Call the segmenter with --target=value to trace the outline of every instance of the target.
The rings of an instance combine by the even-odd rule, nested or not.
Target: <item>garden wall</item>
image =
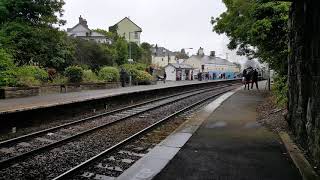
[[[119,82],[114,82],[116,83],[86,83],[76,84],[56,85],[48,85],[37,87],[11,87],[1,88],[0,91],[0,99],[17,98],[33,96],[52,94],[61,93],[78,92],[88,90],[109,89],[117,88],[121,87]]]

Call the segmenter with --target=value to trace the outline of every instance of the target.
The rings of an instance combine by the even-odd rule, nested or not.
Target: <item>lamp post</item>
[[[141,31],[132,31],[134,32],[129,32],[129,57],[128,61],[131,62],[133,62],[132,55],[131,42],[131,33],[137,33]]]

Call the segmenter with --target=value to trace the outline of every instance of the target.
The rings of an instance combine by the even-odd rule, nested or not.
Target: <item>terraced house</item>
[[[230,79],[240,72],[240,70],[236,65],[229,61],[225,59],[218,57],[215,56],[215,51],[211,51],[210,55],[209,56],[205,55],[203,48],[200,47],[198,51],[197,55],[192,55],[192,56],[183,62],[186,64],[188,64],[192,66],[195,70],[194,69],[195,74],[198,72],[208,73],[211,77],[215,77],[218,78],[220,74],[225,74],[226,78]]]

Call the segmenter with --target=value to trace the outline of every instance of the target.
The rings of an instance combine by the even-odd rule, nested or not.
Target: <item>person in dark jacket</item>
[[[253,89],[254,82],[256,85],[257,90],[259,90],[258,85],[258,73],[256,69],[252,72],[252,74],[251,81],[252,79],[251,89]]]
[[[252,74],[253,71],[251,67],[249,67],[250,68],[247,68],[245,76],[244,74],[245,80],[245,90],[247,86],[248,91],[250,89],[249,85],[250,87],[250,85]]]
[[[126,73],[124,69],[121,69],[120,72],[120,79],[122,87],[125,87],[126,77]]]
[[[166,81],[167,75],[165,71],[163,77],[163,82],[166,83]]]

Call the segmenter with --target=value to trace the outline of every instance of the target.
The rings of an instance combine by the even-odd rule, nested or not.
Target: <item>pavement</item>
[[[81,102],[91,100],[104,98],[112,96],[116,96],[118,95],[151,90],[185,85],[198,84],[205,83],[209,81],[168,81],[165,83],[159,82],[155,85],[150,85],[134,86],[121,88],[100,90],[94,90],[78,92],[67,93],[57,94],[52,94],[40,96],[27,97],[23,98],[9,99],[0,99],[0,114],[30,110],[40,108],[58,106],[56,105],[68,104],[76,102]],[[221,81],[220,79],[216,81]]]
[[[195,132],[178,151],[173,157],[159,174],[154,177],[155,180],[246,180],[297,180],[302,179],[298,169],[296,168],[278,135],[261,126],[256,121],[257,115],[256,106],[264,100],[261,93],[254,90],[246,91],[242,89],[238,91],[224,102],[213,112],[209,115]],[[149,179],[147,178],[138,178],[136,177],[132,179]]]

